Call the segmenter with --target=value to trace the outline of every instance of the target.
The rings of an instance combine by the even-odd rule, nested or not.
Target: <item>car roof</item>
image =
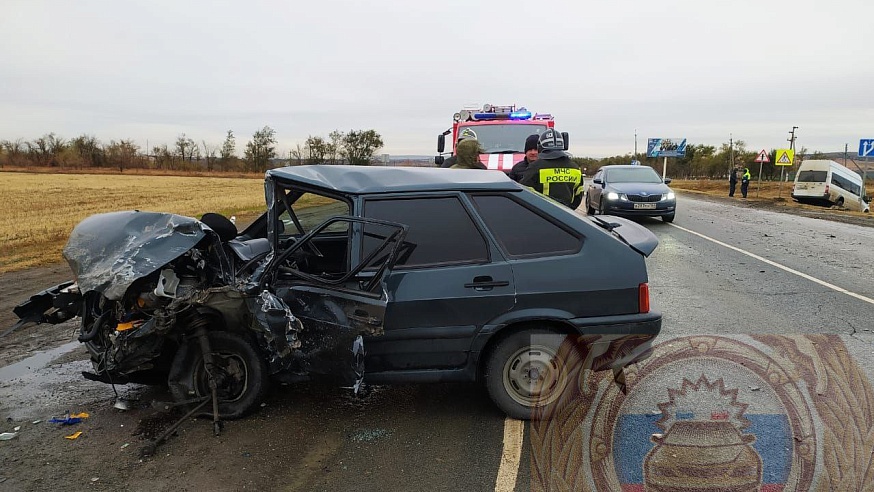
[[[606,165],[608,166],[603,166],[599,169],[625,169],[648,168],[653,169],[652,167],[644,165]]]
[[[519,190],[519,185],[513,181],[503,172],[492,170],[482,170],[400,167],[337,165],[306,165],[279,168],[268,170],[266,174],[276,180],[311,186],[351,194],[365,194],[426,191]]]

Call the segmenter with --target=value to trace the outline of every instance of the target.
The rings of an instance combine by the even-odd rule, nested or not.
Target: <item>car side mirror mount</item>
[[[598,178],[595,178],[593,181],[594,184],[603,185],[603,183],[602,179]]]
[[[441,134],[438,135],[437,149],[438,153],[443,153],[445,148],[445,135]]]
[[[666,178],[668,177],[664,178],[664,183],[666,184],[670,184],[672,180],[671,178]]]
[[[561,132],[562,137],[564,142],[564,148],[563,150],[567,151],[569,148],[569,133],[567,132]]]

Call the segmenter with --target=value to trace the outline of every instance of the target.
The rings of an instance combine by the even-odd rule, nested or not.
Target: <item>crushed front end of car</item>
[[[198,219],[172,214],[136,211],[123,211],[96,215],[86,218],[73,229],[63,252],[75,279],[33,296],[13,310],[22,321],[57,323],[80,316],[79,341],[86,345],[94,371],[83,373],[86,378],[112,384],[140,383],[168,384],[176,400],[203,399],[211,392],[210,376],[218,382],[219,413],[225,417],[237,417],[248,411],[252,401],[238,402],[239,394],[232,394],[254,377],[265,379],[260,372],[278,372],[292,366],[294,350],[300,346],[301,323],[282,300],[265,290],[256,294],[246,293],[251,287],[250,274],[235,275],[234,267],[241,262],[227,245],[227,239]],[[206,374],[195,375],[197,365],[204,366],[202,351],[209,348],[214,332],[227,332],[240,339],[240,349],[230,348],[215,354]]]

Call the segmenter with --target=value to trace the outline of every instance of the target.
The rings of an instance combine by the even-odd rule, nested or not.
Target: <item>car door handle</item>
[[[472,282],[464,284],[464,288],[473,288],[479,290],[490,290],[495,287],[502,287],[511,285],[509,281],[497,281],[493,280],[491,276],[482,276],[480,277],[475,277]]]
[[[370,325],[379,325],[382,321],[380,318],[372,316],[367,315],[367,313],[363,311],[355,311],[355,313],[347,315],[348,319],[362,323]]]

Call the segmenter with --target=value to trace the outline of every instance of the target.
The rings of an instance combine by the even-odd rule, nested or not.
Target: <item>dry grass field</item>
[[[45,174],[2,172],[0,176],[0,273],[62,261],[61,251],[73,227],[84,218],[95,213],[133,209],[174,213],[199,218],[204,212],[215,212],[227,215],[251,215],[262,212],[265,208],[263,174],[248,178],[231,178],[104,174]]]

